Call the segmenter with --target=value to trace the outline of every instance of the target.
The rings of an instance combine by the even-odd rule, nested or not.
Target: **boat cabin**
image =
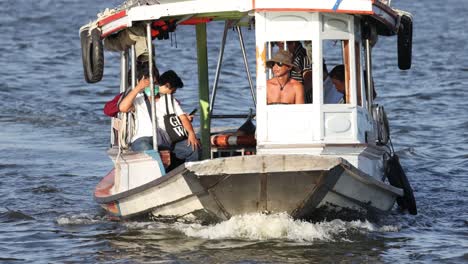
[[[364,71],[365,65],[361,31],[361,18],[352,15],[331,13],[309,12],[260,12],[256,16],[257,74],[257,145],[258,153],[297,153],[320,154],[326,144],[340,145],[345,144],[367,144],[367,135],[373,131],[372,120],[369,116],[369,107],[373,103],[367,100]],[[311,90],[311,98],[303,104],[267,104],[267,80],[274,78],[272,71],[266,67],[265,61],[272,57],[279,47],[274,44],[279,42],[295,42],[310,49],[308,56],[310,61],[311,77],[303,80],[303,85]],[[345,90],[344,94],[337,92],[336,88],[328,75],[329,71],[339,65],[344,65],[344,80]],[[326,97],[327,93],[341,94],[341,100],[331,100]]]

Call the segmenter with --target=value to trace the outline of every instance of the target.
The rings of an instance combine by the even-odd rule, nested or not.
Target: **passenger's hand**
[[[150,86],[150,82],[149,78],[143,77],[137,84],[135,88],[136,89],[138,90],[136,91],[141,91],[147,87]]]
[[[200,148],[200,143],[196,137],[194,133],[189,133],[187,143],[188,141],[188,146],[191,146],[192,148],[192,150],[196,150]]]
[[[190,115],[186,114],[187,118],[190,122],[193,122],[194,116],[195,115]]]

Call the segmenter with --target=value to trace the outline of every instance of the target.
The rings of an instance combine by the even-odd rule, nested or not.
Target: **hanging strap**
[[[169,112],[167,98],[167,94],[164,94],[165,103],[166,109],[166,115],[169,115]]]
[[[164,95],[166,107],[166,115],[169,115],[169,111],[167,99],[167,94]],[[171,100],[173,111],[173,112],[176,116],[174,102],[174,98],[171,94]]]
[[[146,94],[144,94],[145,100],[145,101],[150,118],[150,120],[152,116],[151,109],[150,111],[151,107],[149,100],[149,99]],[[167,99],[167,94],[164,94],[164,96],[166,107],[166,114],[169,115],[169,111]],[[174,114],[176,114],[175,111],[174,101],[174,97],[171,95],[172,106]]]
[[[149,99],[145,93],[143,93],[144,95],[144,97],[148,113],[149,113],[150,119],[151,120],[152,120],[152,116],[151,105],[149,101]]]

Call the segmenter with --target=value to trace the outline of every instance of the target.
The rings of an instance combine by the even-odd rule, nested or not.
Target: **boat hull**
[[[402,195],[401,189],[396,188],[375,179],[363,173],[341,158],[307,155],[255,155],[249,156],[224,158],[184,164],[162,177],[129,191],[112,195],[95,195],[96,200],[107,210],[114,215],[125,218],[148,212],[157,217],[175,217],[196,218],[209,221],[225,220],[235,215],[251,213],[273,213],[286,212],[295,218],[307,219],[314,218],[317,209],[325,209],[333,214],[344,209],[349,209],[360,214],[366,214],[370,211],[387,211],[392,208],[396,198]]]

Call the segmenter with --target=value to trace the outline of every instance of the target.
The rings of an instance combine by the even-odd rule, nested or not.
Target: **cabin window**
[[[350,63],[350,49],[349,40],[323,40],[323,100],[324,104],[350,104],[351,100]]]
[[[312,82],[311,75],[311,68],[310,49],[308,52],[307,47],[310,47],[310,41],[297,40],[295,41],[272,41],[267,43],[267,48],[268,52],[267,59],[267,104],[298,104],[311,103],[312,94],[311,87]],[[291,56],[289,59],[288,54]]]
[[[296,41],[272,41],[266,43],[267,47],[267,104],[271,105],[278,104],[310,104],[314,102],[313,97],[313,83],[312,76],[320,76],[312,73],[312,42],[309,40],[298,40]],[[362,73],[360,47],[357,43],[351,43],[356,45],[355,52],[352,51],[350,40],[344,39],[328,39],[322,41],[322,49],[323,63],[321,66],[323,73],[323,104],[351,104],[352,100],[351,96],[352,82],[356,84],[357,90],[356,92],[358,105],[364,106],[360,96],[364,91]],[[282,66],[278,65],[278,60],[285,60],[278,54],[283,50],[289,51],[292,56],[292,61],[293,65],[287,69]],[[296,100],[298,95],[298,88],[292,89],[291,86],[297,83],[303,88],[298,100]],[[354,66],[351,65],[351,56],[355,55]],[[289,79],[284,78],[284,74],[289,74]],[[351,68],[355,69],[351,77]]]

